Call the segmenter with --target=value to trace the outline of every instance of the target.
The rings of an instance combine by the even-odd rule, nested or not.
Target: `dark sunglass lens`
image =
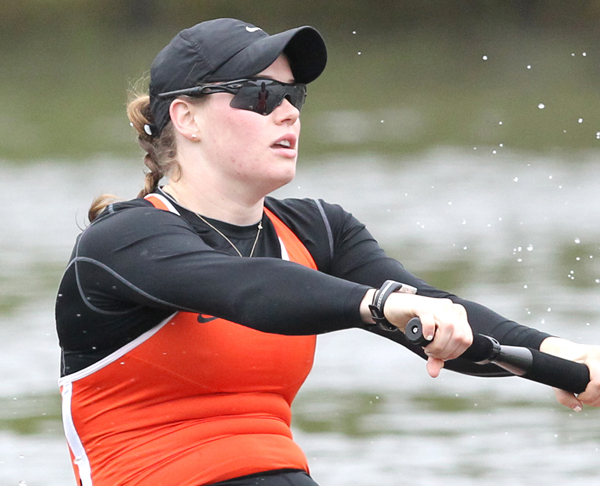
[[[303,106],[305,95],[305,87],[302,85],[293,85],[283,84],[273,81],[252,80],[247,82],[238,92],[231,101],[230,106],[241,109],[249,110],[264,115],[268,115],[287,98],[299,111]]]

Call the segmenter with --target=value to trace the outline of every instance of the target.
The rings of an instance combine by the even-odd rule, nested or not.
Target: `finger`
[[[560,389],[554,388],[555,395],[559,403],[577,412],[581,411],[583,407],[583,403],[573,394]]]
[[[427,363],[426,368],[429,375],[433,378],[439,377],[441,370],[444,366],[444,361],[437,358],[429,357]]]
[[[437,326],[436,333],[433,341],[424,349],[429,356],[445,360],[456,358],[465,351],[468,345],[465,344],[466,340],[462,331],[455,326],[453,322],[439,322]]]
[[[435,320],[433,315],[429,314],[419,315],[420,321],[421,319],[422,331],[423,335],[428,341],[432,341],[436,336],[436,332],[437,332]]]
[[[578,400],[584,404],[597,407],[600,406],[600,385],[596,382],[592,381],[587,387],[585,391],[577,396]]]
[[[455,330],[450,341],[448,343],[445,350],[446,355],[443,359],[449,360],[459,358],[469,347],[473,342],[473,335],[470,326],[466,325]]]

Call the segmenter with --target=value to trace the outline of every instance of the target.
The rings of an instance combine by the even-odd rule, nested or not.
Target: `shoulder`
[[[142,217],[142,222],[156,220],[163,220],[174,221],[181,220],[180,216],[174,213],[157,208],[144,198],[137,198],[131,200],[118,202],[108,205],[104,211],[90,225],[85,231],[94,228],[104,228],[114,224],[137,221]]]
[[[123,246],[135,241],[159,234],[188,232],[192,231],[191,227],[178,215],[155,207],[149,202],[141,198],[111,204],[85,229],[80,238],[80,247],[90,245],[94,246],[107,244]]]

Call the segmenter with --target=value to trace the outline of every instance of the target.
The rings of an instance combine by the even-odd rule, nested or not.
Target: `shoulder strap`
[[[272,211],[265,207],[264,212],[273,224],[282,244],[282,252],[285,248],[289,256],[290,261],[295,262],[316,270],[317,267],[311,254],[297,236],[293,233],[291,229],[284,224]]]
[[[160,194],[152,193],[145,196],[144,198],[153,204],[157,208],[165,210],[176,214],[180,216],[179,212],[167,198]]]
[[[317,267],[311,254],[295,234],[271,211],[264,206],[264,211],[274,226],[282,247],[282,257],[316,270]],[[157,208],[171,212],[181,216],[177,210],[169,200],[161,194],[151,193],[144,198]]]

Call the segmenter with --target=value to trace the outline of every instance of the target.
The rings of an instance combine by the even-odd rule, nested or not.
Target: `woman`
[[[575,344],[511,322],[486,308],[427,285],[386,256],[364,226],[338,206],[312,200],[275,200],[267,194],[294,179],[300,130],[300,112],[308,84],[320,75],[326,64],[326,49],[319,32],[307,26],[270,36],[257,27],[234,19],[217,19],[180,32],[158,55],[151,69],[150,94],[132,101],[128,117],[138,132],[148,169],[145,188],[135,200],[111,203],[105,196],[95,201],[90,210],[90,225],[79,237],[59,291],[56,310],[62,357],[63,419],[78,482],[84,485],[149,485],[198,486],[208,484],[313,485],[304,454],[293,441],[290,428],[292,400],[311,368],[316,334],[359,327],[395,341],[426,357],[428,373],[435,378],[443,366],[466,373],[494,376],[503,373],[493,366],[475,366],[457,359],[472,341],[472,330],[493,336],[504,344],[527,346],[589,364],[593,381],[579,397],[557,390],[559,401],[577,411],[584,404],[600,406],[600,348]],[[400,331],[415,315],[422,319],[424,334],[434,340],[423,351],[410,346]],[[158,187],[163,176],[169,183]]]

